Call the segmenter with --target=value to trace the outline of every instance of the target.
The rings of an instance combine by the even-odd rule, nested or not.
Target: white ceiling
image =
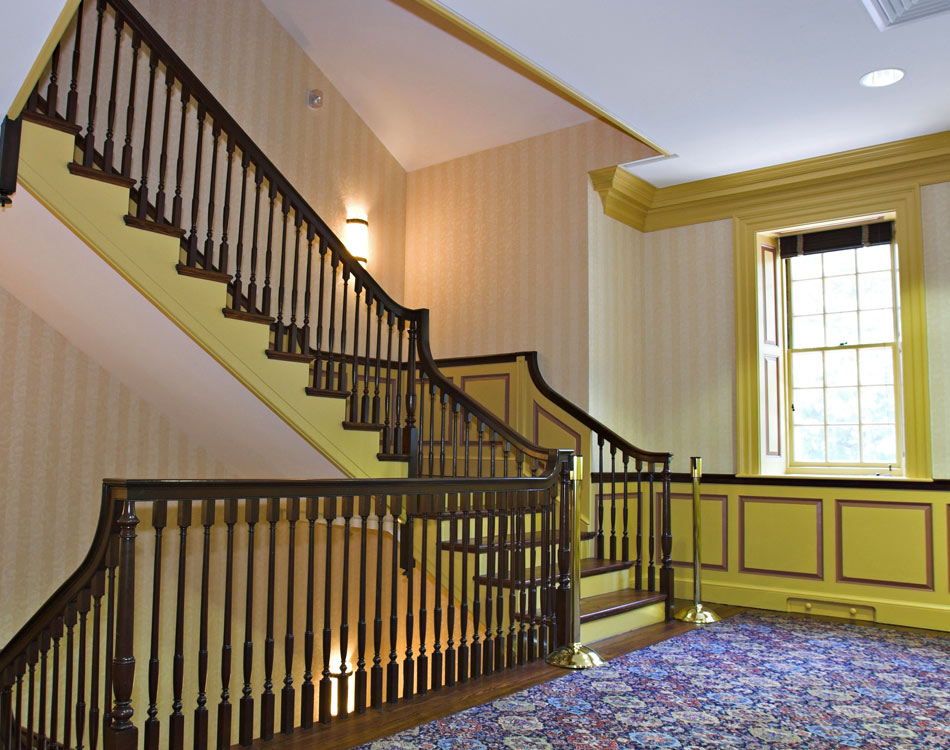
[[[655,3],[613,0],[438,0],[441,5],[547,72],[677,158],[631,168],[658,187],[950,129],[950,96],[946,95],[950,61],[950,13],[879,31],[860,0],[721,0],[671,0]],[[389,0],[263,0],[408,171],[586,120],[586,114]],[[908,73],[902,82],[887,89],[865,89],[856,83],[862,74],[880,67],[901,67]]]

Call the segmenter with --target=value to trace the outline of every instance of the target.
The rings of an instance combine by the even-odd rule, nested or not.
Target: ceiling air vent
[[[862,0],[877,27],[882,31],[899,24],[950,11],[950,0]]]

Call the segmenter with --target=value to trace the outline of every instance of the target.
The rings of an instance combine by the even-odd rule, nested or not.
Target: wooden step
[[[77,135],[81,132],[82,128],[78,125],[70,123],[64,119],[57,117],[51,117],[38,112],[32,112],[28,110],[24,110],[21,115],[23,120],[35,123],[43,126],[48,127],[73,135]]]
[[[383,431],[387,426],[383,424],[366,423],[360,422],[344,421],[343,424],[344,429],[367,431]]]
[[[268,325],[275,323],[275,318],[259,313],[240,310],[235,310],[232,308],[226,307],[222,309],[224,317],[231,319],[257,323]]]
[[[314,359],[313,355],[279,351],[270,348],[264,351],[269,359],[302,363],[310,364]]]
[[[381,461],[402,461],[407,462],[412,459],[410,454],[384,453],[381,452],[377,454],[377,459]]]
[[[581,599],[581,613],[580,618],[581,624],[620,614],[666,600],[665,593],[628,589],[624,589]]]
[[[593,576],[604,573],[627,569],[633,566],[633,561],[608,560],[595,558],[585,558],[580,560],[581,578]],[[541,570],[539,566],[533,570],[526,570],[523,581],[528,584],[541,584]],[[522,580],[513,580],[509,576],[501,580],[496,574],[490,581],[492,586],[501,586],[505,588],[519,585]],[[475,577],[476,584],[485,584],[489,582],[489,578],[486,574]]]
[[[177,272],[181,275],[224,283],[229,283],[232,275],[218,271],[189,266],[179,262],[176,266]]]
[[[86,167],[75,162],[68,163],[68,169],[71,174],[101,181],[129,189],[134,187],[135,181],[120,174],[112,172],[108,173],[102,170],[91,167]]]
[[[443,541],[440,548],[447,551],[464,552],[479,554],[483,554],[488,552],[488,543],[484,538],[485,534],[483,532],[483,540],[481,545],[476,546],[475,542],[470,540],[467,546],[461,541],[456,541],[454,544],[450,541]],[[525,542],[528,547],[541,545],[541,535],[539,531],[535,533],[527,536]],[[583,531],[581,534],[581,542],[586,541],[596,538],[597,531]],[[506,549],[512,547],[511,543],[506,541]]]
[[[142,219],[133,215],[129,214],[124,217],[126,225],[136,228],[182,239],[185,235],[185,230],[171,224],[161,223],[148,219]]]
[[[347,399],[350,395],[350,391],[342,391],[330,389],[317,388],[310,386],[305,389],[307,394],[311,396]]]

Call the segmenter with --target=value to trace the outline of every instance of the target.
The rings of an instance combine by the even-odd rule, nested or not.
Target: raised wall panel
[[[706,570],[728,571],[728,501],[726,496],[701,494],[701,546],[702,568]],[[672,564],[676,567],[693,567],[693,531],[692,495],[684,493],[671,493],[671,527],[673,531]],[[662,492],[657,496],[662,498]]]
[[[823,551],[822,500],[810,498],[759,497],[739,496],[739,572],[814,579],[823,579]]]
[[[535,402],[533,406],[533,431],[532,438],[535,444],[551,447],[574,450],[577,455],[583,455],[581,440],[581,435],[562,421]],[[593,465],[589,464],[592,470]]]
[[[461,375],[460,386],[463,391],[483,405],[498,417],[503,419],[506,424],[510,424],[510,377],[508,373],[499,373],[495,374],[471,375]]]
[[[838,581],[883,586],[934,590],[933,534],[933,507],[928,503],[882,502],[847,500],[836,500],[836,564]]]

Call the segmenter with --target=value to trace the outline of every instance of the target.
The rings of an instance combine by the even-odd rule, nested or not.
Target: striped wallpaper
[[[921,206],[923,230],[929,366],[933,473],[935,477],[944,478],[950,477],[950,374],[950,182],[921,187]]]
[[[219,478],[240,475],[175,428],[166,417],[78,349],[4,289],[0,287],[0,413],[5,424],[0,432],[0,609],[0,644],[5,643],[80,563],[92,539],[98,516],[102,478],[126,478]]]

